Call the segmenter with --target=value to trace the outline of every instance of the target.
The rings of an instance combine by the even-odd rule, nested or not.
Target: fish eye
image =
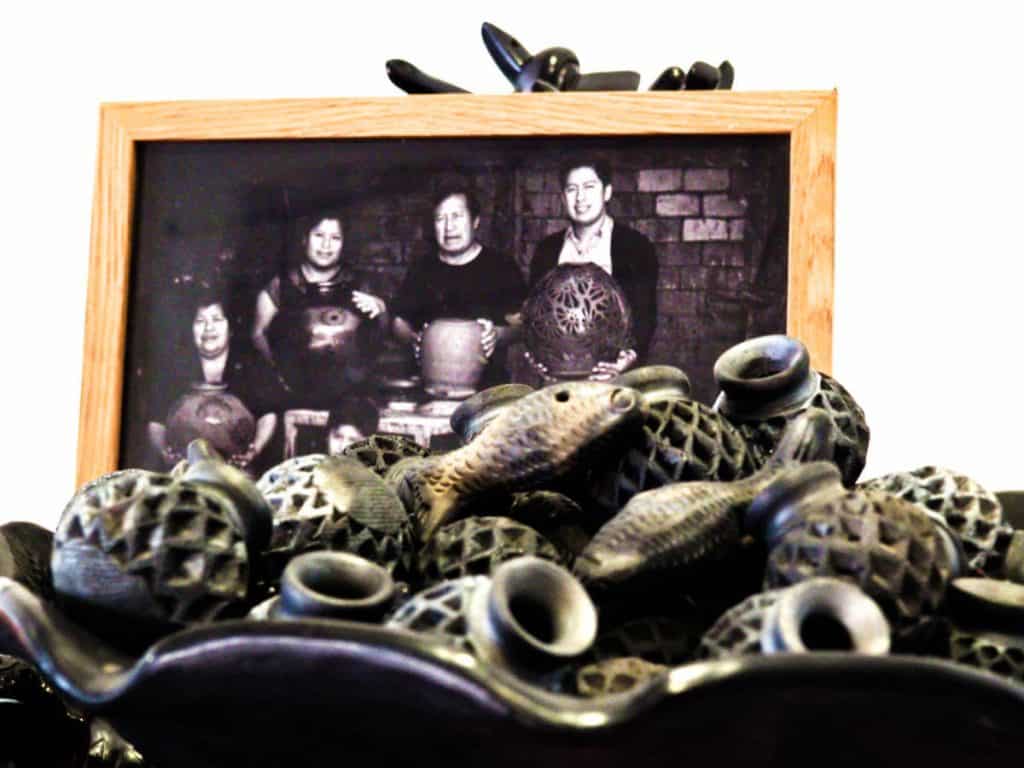
[[[559,390],[555,395],[556,401],[563,403],[568,402],[570,398],[570,393],[566,390]]]

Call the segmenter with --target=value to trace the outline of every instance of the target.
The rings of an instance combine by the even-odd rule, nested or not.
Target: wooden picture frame
[[[833,291],[836,92],[777,92],[747,93],[714,91],[686,93],[568,93],[494,96],[438,95],[388,98],[104,104],[101,109],[86,315],[77,464],[78,484],[118,468],[137,184],[137,156],[142,143],[242,140],[373,139],[565,136],[723,136],[772,134],[789,138],[788,250],[786,332],[801,339],[809,349],[813,367],[830,372]]]

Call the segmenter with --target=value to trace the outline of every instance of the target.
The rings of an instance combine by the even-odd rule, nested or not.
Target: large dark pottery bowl
[[[951,765],[983,756],[986,764],[1015,764],[1024,745],[1024,688],[990,674],[936,660],[821,654],[745,658],[678,666],[624,694],[589,700],[544,692],[430,638],[356,623],[308,620],[285,622],[230,621],[181,631],[155,644],[141,659],[122,657],[90,638],[19,583],[0,581],[0,651],[25,656],[82,710],[102,715],[153,764],[194,768],[263,767],[290,765],[410,765],[435,756],[447,766],[669,766],[753,762],[768,765],[792,765],[803,759],[840,767],[891,764]]]

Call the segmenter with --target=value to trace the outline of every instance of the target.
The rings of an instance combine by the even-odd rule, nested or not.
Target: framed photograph
[[[205,436],[234,463],[256,475],[292,454],[335,451],[370,432],[401,433],[433,448],[458,445],[449,423],[452,412],[468,395],[499,383],[611,377],[634,366],[668,363],[687,371],[697,400],[714,399],[713,363],[726,348],[751,336],[785,332],[804,341],[818,370],[831,370],[836,92],[567,93],[496,96],[441,95],[362,99],[107,104],[102,106],[87,305],[78,455],[79,483],[121,466],[168,470],[193,436]]]

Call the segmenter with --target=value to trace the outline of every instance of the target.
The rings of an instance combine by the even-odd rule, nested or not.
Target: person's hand
[[[527,348],[524,352],[524,357],[533,370],[540,376],[545,385],[555,383],[559,380],[550,374],[546,366],[535,359]]]
[[[608,362],[602,361],[597,363],[593,368],[591,373],[587,378],[592,381],[609,381],[625,371],[636,362],[637,354],[633,349],[620,350],[615,362]]]
[[[357,308],[371,319],[375,318],[386,311],[386,304],[383,300],[376,296],[362,291],[352,290],[352,296],[353,302]]]
[[[240,452],[231,455],[228,459],[228,463],[240,469],[244,469],[250,465],[257,453],[255,443],[250,443],[245,449]]]
[[[488,359],[493,355],[497,341],[497,332],[492,321],[485,318],[477,318],[476,321],[482,327],[482,332],[480,341],[484,357]]]

